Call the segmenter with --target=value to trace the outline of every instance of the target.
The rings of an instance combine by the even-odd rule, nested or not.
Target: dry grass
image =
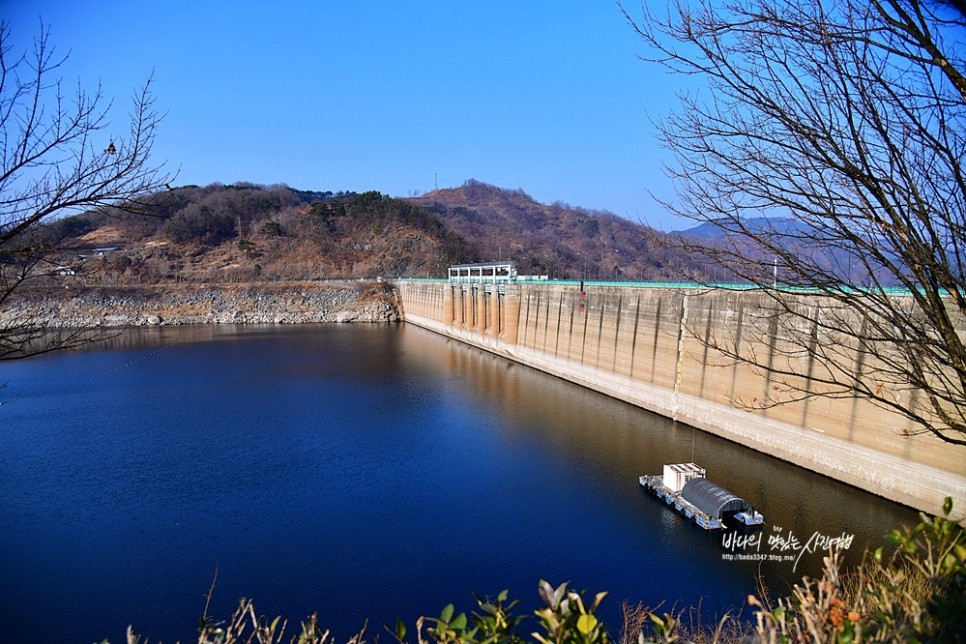
[[[648,642],[669,642],[682,641],[697,644],[735,644],[748,642],[755,634],[756,630],[753,624],[729,612],[719,619],[713,626],[703,622],[700,606],[658,614],[661,607],[647,608],[641,603],[631,605],[625,602],[622,606],[623,625],[619,642],[623,644],[642,644]]]
[[[239,606],[227,623],[214,623],[205,618],[199,631],[198,644],[280,644],[285,641],[287,621],[277,617],[270,622],[256,614],[251,600],[242,599]],[[317,614],[313,614],[307,621],[301,623],[299,632],[291,636],[287,641],[293,644],[334,644],[329,630],[319,628],[317,621]],[[148,640],[134,633],[132,628],[128,626],[126,644],[149,644]],[[345,644],[364,644],[365,626],[360,632],[349,639]]]

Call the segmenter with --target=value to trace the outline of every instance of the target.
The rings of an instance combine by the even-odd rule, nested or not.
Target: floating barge
[[[707,530],[721,529],[725,528],[725,518],[732,517],[744,526],[761,526],[765,519],[749,503],[707,479],[705,469],[693,463],[664,464],[663,475],[644,475],[639,478],[640,484],[644,489],[652,493],[684,517]]]

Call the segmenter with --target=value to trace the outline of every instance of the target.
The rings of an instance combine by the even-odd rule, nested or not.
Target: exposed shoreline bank
[[[399,309],[392,289],[384,283],[373,281],[341,282],[123,286],[76,286],[21,289],[14,300],[0,313],[0,326],[30,325],[51,328],[94,328],[140,326],[205,324],[293,324],[331,322],[384,323],[400,321]]]

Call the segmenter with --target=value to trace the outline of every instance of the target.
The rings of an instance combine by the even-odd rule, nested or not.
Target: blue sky
[[[123,132],[130,94],[153,72],[158,107],[167,114],[155,146],[155,158],[178,172],[177,184],[247,181],[319,190],[376,190],[397,197],[458,185],[471,178],[507,188],[521,188],[537,200],[605,210],[662,227],[679,227],[647,193],[671,194],[660,167],[669,154],[658,146],[648,116],[660,116],[676,103],[667,72],[636,58],[645,49],[612,0],[494,1],[194,2],[0,0],[0,16],[9,23],[15,52],[30,47],[43,17],[59,53],[70,55],[61,75],[69,87],[77,80],[90,89],[101,81],[106,95],[115,99],[113,123]]]

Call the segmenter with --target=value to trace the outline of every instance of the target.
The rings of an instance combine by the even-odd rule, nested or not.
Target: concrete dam
[[[703,430],[916,509],[939,515],[945,497],[953,497],[955,517],[962,518],[966,507],[966,447],[949,444],[929,434],[916,433],[906,417],[856,397],[811,397],[774,406],[763,404],[781,386],[781,378],[765,369],[755,369],[731,360],[708,346],[707,335],[724,329],[740,338],[748,319],[741,312],[769,304],[762,292],[594,283],[539,282],[473,283],[444,280],[400,280],[396,284],[404,320],[410,323]],[[750,348],[762,357],[774,352],[778,340],[749,332],[745,341],[759,344]],[[866,356],[855,350],[855,369],[861,374]]]

